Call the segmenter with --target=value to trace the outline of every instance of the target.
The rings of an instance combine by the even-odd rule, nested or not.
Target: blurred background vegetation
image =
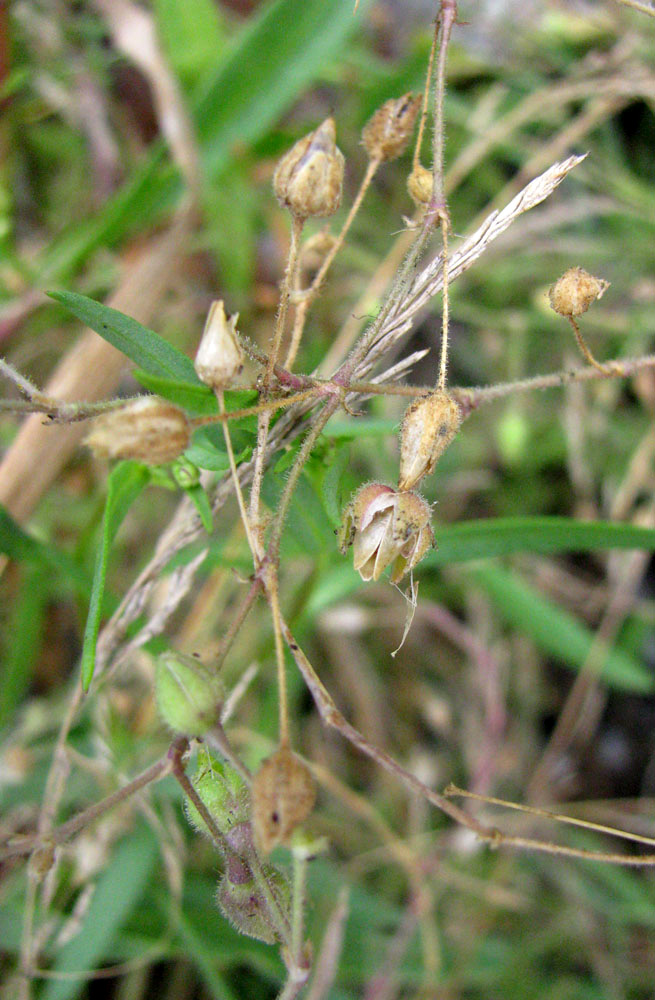
[[[124,362],[83,352],[86,336],[43,291],[65,287],[117,305],[193,356],[210,301],[222,296],[247,335],[265,347],[271,331],[289,224],[272,197],[270,180],[278,156],[332,111],[347,164],[343,217],[366,165],[359,130],[384,99],[422,88],[435,5],[418,0],[363,2],[355,16],[349,0],[151,0],[138,6],[103,0],[19,0],[0,4],[0,353],[38,385],[54,382],[70,399],[139,391]],[[299,487],[283,546],[282,602],[314,664],[348,718],[436,789],[451,781],[482,794],[555,805],[568,814],[653,835],[655,780],[655,579],[649,552],[533,554],[420,567],[420,603],[408,640],[394,659],[405,616],[404,598],[386,583],[364,586],[335,549],[336,504],[322,502],[325,475],[337,469],[343,498],[366,479],[395,480],[400,403],[378,398],[367,405],[367,422],[335,418]],[[571,152],[590,152],[550,200],[515,224],[452,288],[451,383],[490,384],[579,364],[569,328],[545,304],[546,289],[568,266],[579,265],[612,282],[602,302],[584,318],[584,332],[599,359],[653,351],[655,311],[655,21],[613,3],[463,3],[448,61],[447,161],[454,240],[548,165]],[[299,680],[290,670],[298,748],[320,767],[321,796],[312,829],[329,837],[329,850],[311,866],[310,936],[318,949],[342,885],[349,889],[343,948],[330,997],[592,1000],[652,998],[655,978],[655,881],[649,872],[563,858],[485,850],[322,727]],[[70,842],[49,880],[47,906],[36,911],[41,967],[57,974],[34,985],[39,999],[274,997],[284,974],[275,949],[236,935],[214,905],[219,858],[184,823],[179,789],[168,779]],[[35,428],[16,453],[17,418],[0,419],[0,500],[38,544],[3,560],[0,582],[0,839],[34,828],[58,729],[74,684],[105,495],[106,469],[91,460],[69,428]],[[630,382],[615,380],[508,398],[471,417],[424,487],[439,526],[491,518],[559,517],[610,520],[655,527],[655,380],[649,370]],[[161,638],[136,654],[86,702],[71,733],[70,768],[58,818],[67,818],[152,762],[168,745],[152,701],[152,652],[170,643],[210,659],[241,587],[231,567],[248,570],[247,549],[231,506],[215,529],[196,585]],[[298,367],[308,372],[321,360],[348,316],[375,310],[390,251],[412,208],[405,190],[410,154],[381,170],[313,314]],[[224,672],[232,685],[253,662],[259,669],[233,721],[232,737],[252,767],[273,748],[277,719],[271,629],[263,606],[239,638]],[[174,491],[151,486],[130,511],[112,554],[107,611],[111,611],[151,554],[179,499]],[[0,866],[0,971],[9,992],[20,946],[26,866],[9,860]],[[612,847],[607,840],[497,810],[478,814],[503,829],[593,848]],[[412,381],[435,378],[440,325],[439,301],[413,333],[409,348],[431,347]],[[267,478],[265,496],[274,497],[284,474],[285,460]]]

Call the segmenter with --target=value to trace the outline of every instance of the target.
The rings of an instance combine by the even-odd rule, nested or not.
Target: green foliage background
[[[434,508],[438,548],[418,572],[421,606],[406,644],[396,657],[406,605],[388,585],[365,586],[336,550],[333,531],[345,498],[366,479],[395,480],[400,404],[375,398],[362,418],[334,418],[298,487],[283,545],[283,603],[316,668],[349,719],[437,788],[453,781],[521,801],[576,675],[588,660],[599,622],[633,550],[653,550],[652,382],[645,378],[512,397],[472,416],[424,489]],[[536,4],[530,19],[489,21],[478,5],[464,3],[449,63],[447,161],[459,180],[449,198],[456,236],[494,205],[503,205],[528,178],[569,151],[590,153],[549,202],[517,224],[452,287],[452,383],[489,384],[578,364],[568,328],[544,307],[544,291],[564,269],[577,263],[612,282],[609,293],[584,319],[584,330],[599,358],[650,352],[655,328],[654,22],[608,2],[577,11]],[[348,784],[416,853],[433,906],[422,922],[407,925],[412,884],[379,830],[324,789],[314,825],[331,846],[311,867],[309,934],[318,949],[341,885],[351,890],[344,945],[330,1000],[368,996],[644,1000],[652,995],[655,885],[649,872],[539,855],[483,851],[319,726],[296,673],[290,673],[296,730],[301,750]],[[164,341],[147,342],[119,320],[112,336],[140,370],[119,387],[128,394],[149,387],[202,413],[214,405],[190,365],[209,300],[219,295],[241,316],[240,329],[264,347],[270,334],[288,229],[269,188],[279,154],[333,110],[348,167],[346,207],[365,166],[359,129],[385,99],[422,86],[430,26],[365,2],[354,17],[349,0],[275,0],[243,13],[213,0],[152,0],[149,10],[192,117],[202,168],[201,208],[192,243],[152,325]],[[97,329],[107,317],[84,299],[105,300],[132,251],[167,225],[185,190],[168,149],[136,100],[146,89],[116,50],[93,3],[40,2],[3,11],[12,59],[2,87],[0,222],[0,311],[47,289],[0,350],[39,385],[80,332],[70,313]],[[154,548],[181,495],[173,482],[129,466],[105,475],[80,451],[24,526],[0,511],[0,549],[10,558],[0,581],[0,832],[33,829],[58,729],[83,651],[88,681],[98,623],[111,612]],[[89,840],[75,840],[61,861],[39,963],[64,977],[39,981],[38,1000],[84,997],[273,997],[284,977],[276,950],[236,935],[214,906],[218,857],[185,826],[178,789],[168,780],[152,789],[144,808],[118,812]],[[249,572],[247,551],[230,511],[213,527],[198,586],[163,639],[154,640],[113,683],[92,691],[71,736],[76,760],[59,809],[62,821],[164,753],[168,737],[153,715],[150,653],[184,640],[209,658],[240,588],[231,568]],[[604,703],[599,724],[563,754],[547,791],[563,810],[653,835],[653,575],[647,567],[600,665]],[[324,354],[411,210],[405,189],[409,156],[380,173],[312,318],[300,364],[308,372]],[[231,685],[254,660],[261,668],[239,711],[234,736],[251,767],[271,750],[277,729],[271,632],[263,609],[237,643],[225,671]],[[81,79],[96,86],[117,146],[116,177],[101,197],[88,140],[69,104]],[[26,876],[24,865],[6,862],[0,870],[0,973],[9,991],[19,952]],[[610,848],[610,841],[547,824],[530,827],[494,811],[497,826],[583,847]],[[433,378],[439,334],[439,302],[412,338],[412,347],[432,347],[414,380]],[[220,473],[226,466],[220,436],[200,431],[189,453],[200,466]],[[496,667],[495,681],[439,623],[446,608]],[[405,926],[409,933],[388,994],[373,988]],[[291,458],[283,452],[266,477],[264,499],[273,508]],[[612,504],[645,453],[633,500],[617,525]],[[234,435],[238,453],[248,457],[254,424],[243,421]],[[119,965],[109,983],[67,974]],[[0,445],[9,447],[18,421],[2,416]]]

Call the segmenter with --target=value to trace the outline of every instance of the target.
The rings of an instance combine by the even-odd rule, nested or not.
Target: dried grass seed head
[[[402,155],[410,141],[421,102],[421,95],[415,96],[410,92],[399,98],[388,100],[374,113],[362,131],[362,143],[371,160],[390,161]]]
[[[344,166],[344,157],[335,144],[336,132],[334,119],[329,117],[314,131],[297,142],[279,162],[274,174],[273,183],[275,194],[280,204],[291,212],[296,218],[303,219],[310,217],[328,217],[338,210],[341,201]]]
[[[433,471],[438,460],[457,434],[461,424],[461,415],[458,405],[449,393],[443,390],[438,390],[425,397],[415,400],[407,409],[403,418],[400,437],[400,457],[399,490],[410,490],[426,476]]]
[[[196,372],[201,381],[215,390],[228,388],[243,368],[244,356],[243,350],[239,341],[236,326],[238,319],[238,313],[228,318],[222,300],[216,300],[211,305],[194,362]]]
[[[316,798],[316,787],[311,773],[305,764],[286,745],[282,745],[273,755],[264,761],[253,780],[251,792],[252,798],[252,819],[256,843],[264,853],[268,853],[278,844],[286,844],[296,827],[303,823],[313,810]]]
[[[340,546],[343,554],[352,543],[354,568],[365,581],[377,581],[387,567],[391,566],[391,581],[396,584],[417,564],[434,544],[434,535],[430,525],[431,507],[419,494],[397,490],[379,483],[364,485],[354,496],[346,509],[340,533]]]
[[[109,411],[95,418],[84,443],[99,457],[111,459],[129,459],[147,464],[156,465],[167,463],[179,457],[190,444],[191,428],[186,414],[176,406],[156,396],[148,396],[127,404],[119,409]]]
[[[603,279],[596,278],[581,267],[572,267],[565,272],[549,290],[549,298],[552,309],[559,314],[565,317],[575,317],[585,313],[594,302],[601,297],[609,286],[609,282]]]

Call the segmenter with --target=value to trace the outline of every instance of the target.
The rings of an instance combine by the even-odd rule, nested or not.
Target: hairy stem
[[[327,273],[332,263],[343,244],[352,223],[361,205],[366,192],[380,164],[380,159],[373,159],[368,162],[367,169],[356,196],[334,244],[330,249],[308,289],[301,293],[302,297],[296,309],[290,345],[284,365],[285,369],[291,370],[300,345],[308,311],[312,303],[318,294]]]
[[[298,258],[299,243],[304,221],[294,216],[292,220],[291,241],[281,290],[280,301],[273,338],[264,378],[264,393],[268,394],[275,366],[278,360],[279,351],[286,322],[290,293],[293,286]],[[266,451],[271,412],[265,411],[258,416],[257,440],[249,507],[250,524],[257,538],[261,533],[259,520],[261,488],[265,466]]]
[[[253,558],[261,554],[257,548],[258,540],[253,535],[242,492],[235,460],[228,423],[224,421],[222,425],[234,488],[244,529]],[[221,415],[225,415],[225,408],[224,391],[218,390],[217,395]]]
[[[573,316],[567,316],[572,326],[578,346],[585,359],[600,372],[604,375],[610,375],[611,373],[607,368],[599,363],[594,357],[582,335],[578,325]]]

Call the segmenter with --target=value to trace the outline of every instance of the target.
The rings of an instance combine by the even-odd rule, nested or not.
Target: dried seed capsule
[[[552,309],[559,314],[566,317],[574,317],[582,314],[587,311],[593,302],[600,298],[609,286],[609,282],[603,279],[596,278],[580,267],[572,267],[565,272],[549,290],[549,298]]]
[[[278,939],[276,925],[270,913],[269,904],[247,865],[238,859],[228,858],[226,871],[219,882],[217,894],[217,902],[224,916],[242,933],[270,944],[275,943]],[[262,873],[266,880],[268,890],[285,916],[290,917],[290,904],[291,894],[289,884],[282,872],[270,865],[262,865]]]
[[[236,329],[238,313],[227,319],[222,299],[212,302],[194,363],[195,370],[202,382],[216,390],[228,387],[243,368],[244,355]]]
[[[241,776],[228,764],[213,757],[206,748],[202,747],[199,752],[197,770],[192,779],[192,784],[220,831],[227,836],[240,824],[248,823],[250,818],[250,798],[248,788]],[[185,809],[188,820],[199,832],[211,837],[211,833],[191,799],[185,799]]]
[[[433,186],[433,180],[432,173],[426,168],[420,164],[416,164],[409,176],[407,182],[408,191],[412,200],[417,207],[423,206],[428,204],[432,196]]]
[[[362,131],[362,142],[370,159],[389,161],[401,156],[407,146],[412,133],[421,102],[421,95],[415,96],[410,92],[400,98],[387,101],[375,112]]]
[[[91,430],[84,441],[98,457],[114,459],[130,459],[147,464],[156,465],[173,461],[187,448],[190,440],[191,430],[186,414],[176,406],[158,397],[148,396],[94,418]]]
[[[354,568],[365,581],[378,579],[387,567],[391,566],[391,581],[396,583],[417,564],[434,542],[434,537],[430,524],[431,511],[428,503],[415,493],[396,491],[384,484],[366,484],[354,496],[346,509],[340,535],[340,544],[343,554],[352,543]]]
[[[202,734],[216,722],[224,697],[222,682],[196,659],[171,651],[163,654],[159,657],[156,668],[155,687],[158,709],[163,720],[173,731],[190,736]]]
[[[278,201],[296,217],[302,219],[310,217],[326,217],[334,214],[340,205],[344,167],[344,157],[335,144],[336,133],[334,121],[330,116],[316,130],[297,142],[280,161],[275,171],[273,182],[274,190]]]
[[[307,766],[286,746],[282,745],[277,752],[264,761],[252,784],[252,818],[256,842],[264,853],[268,853],[276,846],[287,842],[294,829],[308,817],[315,804],[316,790],[313,778]]]
[[[455,401],[446,391],[439,390],[415,401],[407,408],[403,419],[400,438],[400,457],[399,490],[411,490],[425,476],[433,471],[438,459],[455,437],[461,424],[461,413]]]

